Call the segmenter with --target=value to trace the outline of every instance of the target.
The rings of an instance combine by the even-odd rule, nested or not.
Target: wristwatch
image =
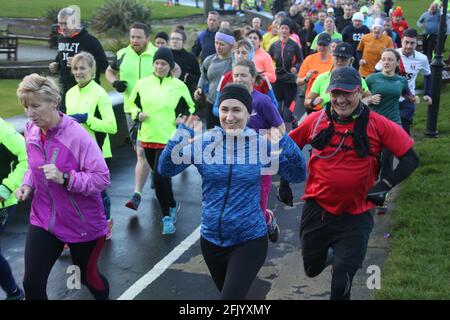
[[[69,173],[63,173],[63,186],[66,187],[67,187],[69,181],[69,177],[70,177]]]

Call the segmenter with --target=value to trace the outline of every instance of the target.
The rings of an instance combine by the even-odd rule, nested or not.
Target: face
[[[337,56],[333,56],[333,60],[334,66],[335,69],[346,66],[349,66],[351,61],[352,60],[344,57]]]
[[[222,56],[226,56],[231,53],[232,47],[232,46],[223,41],[217,40],[215,42],[215,47],[217,54]]]
[[[318,16],[319,21],[322,23],[324,23],[324,22],[326,18],[326,14],[324,12],[320,12]]]
[[[361,27],[363,23],[361,20],[354,20],[353,23],[354,27],[357,28],[361,28]]]
[[[249,51],[245,46],[242,46],[234,50],[234,53],[235,59],[238,63],[238,61],[247,60],[249,59],[250,52]]]
[[[217,15],[209,14],[207,20],[208,29],[212,31],[217,29],[218,27],[218,17]]]
[[[304,27],[305,29],[309,29],[311,26],[311,21],[308,19],[304,21]]]
[[[245,66],[235,66],[232,71],[233,81],[235,83],[239,83],[245,85],[249,91],[250,92],[254,91],[253,90],[254,78],[251,76],[249,68]]]
[[[387,30],[385,29],[389,29],[391,28],[391,24],[390,21],[384,21],[383,26],[384,29]]]
[[[297,13],[297,7],[293,6],[291,6],[289,12],[289,13],[291,16],[295,16]]]
[[[278,35],[279,33],[279,25],[275,24],[273,25],[272,26],[272,34],[274,35]]]
[[[29,100],[28,104],[23,108],[27,116],[34,124],[40,128],[45,129],[49,129],[52,124],[51,119],[53,119],[55,114],[57,111],[57,102],[50,102],[43,100],[37,96],[36,96]]]
[[[62,17],[58,17],[58,24],[61,31],[64,35],[65,37],[69,37],[70,36],[75,32],[76,26],[74,22],[74,17],[72,16],[68,16],[61,18]]]
[[[320,52],[325,53],[323,52],[328,52],[329,50],[329,46],[323,45],[319,45],[318,43],[317,47],[317,51]]]
[[[396,56],[393,52],[389,52],[388,50],[388,52],[384,52],[381,57],[381,60],[383,71],[384,72],[388,73],[395,72],[396,67],[400,64],[399,63],[397,60]]]
[[[352,15],[352,7],[347,5],[345,6],[344,7],[344,14],[347,18],[348,17]]]
[[[219,107],[219,116],[221,127],[230,134],[237,134],[244,129],[248,121],[249,115],[247,109],[243,103],[236,99],[227,99],[222,102]]]
[[[162,78],[162,77],[166,77],[169,74],[170,70],[170,65],[165,60],[161,59],[157,59],[153,64],[154,70],[155,75]]]
[[[430,6],[430,11],[433,15],[437,10],[437,5],[434,3],[433,2]]]
[[[289,38],[290,34],[290,28],[288,26],[284,25],[282,25],[279,30],[279,34],[280,38],[286,39]]]
[[[183,41],[183,37],[181,34],[174,32],[173,32],[170,37],[170,40],[171,48],[175,50],[181,50],[183,47],[184,42]]]
[[[334,90],[330,92],[331,102],[332,107],[340,118],[345,118],[349,117],[358,106],[361,98],[362,92],[360,88],[354,92],[347,92],[339,90]]]
[[[77,63],[73,65],[71,69],[75,79],[80,86],[83,86],[93,79],[93,72],[91,68],[88,64],[88,62],[83,59],[77,61]]]
[[[315,22],[318,20],[318,13],[312,13],[311,16],[312,21]]]
[[[255,50],[257,50],[259,48],[260,44],[260,38],[254,33],[250,33],[247,38],[252,44]]]
[[[329,31],[333,31],[335,26],[334,21],[332,18],[327,18],[325,21],[325,25],[324,25],[326,30]]]
[[[253,29],[258,30],[260,29],[261,25],[261,20],[258,18],[254,18],[252,21],[252,25]]]
[[[417,46],[417,39],[415,38],[408,37],[404,36],[402,40],[402,50],[405,55],[407,56],[412,55]]]
[[[383,28],[379,26],[375,26],[377,27],[373,27],[373,33],[375,38],[380,38],[382,34],[383,30]]]
[[[138,53],[142,53],[147,47],[149,41],[149,37],[146,37],[144,30],[132,28],[130,31],[130,43],[134,51]]]
[[[168,44],[166,40],[162,38],[156,38],[155,40],[155,44],[157,48],[166,47],[168,46]]]

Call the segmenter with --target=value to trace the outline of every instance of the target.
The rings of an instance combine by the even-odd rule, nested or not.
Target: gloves
[[[84,123],[86,122],[88,118],[88,114],[86,113],[76,113],[78,114],[69,115],[73,118],[79,123],[82,124],[80,123]]]
[[[391,187],[383,181],[380,181],[371,188],[368,193],[367,198],[368,200],[372,202],[376,205],[379,206],[383,206],[384,203],[388,193],[390,191]]]
[[[293,207],[293,196],[292,191],[288,182],[282,179],[280,181],[280,185],[278,191],[277,199],[282,202],[289,206]]]
[[[116,80],[115,82],[114,80],[113,86],[117,91],[118,92],[124,92],[126,90],[127,86],[127,82],[125,81]]]

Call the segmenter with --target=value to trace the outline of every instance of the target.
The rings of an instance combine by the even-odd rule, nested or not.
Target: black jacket
[[[197,60],[192,53],[189,52],[184,49],[179,50],[172,50],[174,61],[178,64],[181,69],[181,74],[179,79],[183,81],[187,86],[192,94],[197,87],[198,81],[201,74],[199,64]],[[188,74],[186,78],[185,77],[186,74]]]
[[[277,77],[276,83],[285,83],[296,84],[297,74],[294,74],[290,71],[292,67],[296,68],[298,72],[303,61],[303,55],[301,50],[299,46],[296,42],[289,38],[283,49],[281,39],[272,44],[269,50],[269,54],[271,55],[273,61],[275,61],[275,69]]]
[[[88,33],[86,29],[83,28],[82,30],[71,37],[60,36],[58,40],[58,52],[54,62],[58,62],[58,67],[60,74],[60,80],[63,90],[63,95],[72,87],[76,85],[76,81],[71,72],[71,69],[67,65],[67,58],[72,57],[82,51],[90,52],[94,57],[96,61],[96,65],[97,69],[95,79],[96,83],[100,83],[100,74],[104,72],[109,65],[103,48],[97,38]]]

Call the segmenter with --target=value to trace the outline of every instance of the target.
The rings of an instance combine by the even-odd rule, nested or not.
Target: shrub
[[[150,8],[138,0],[108,0],[105,4],[98,8],[91,20],[90,24],[97,32],[110,34],[121,33],[127,33],[131,24],[135,22],[142,22],[150,25],[150,20],[151,12]]]

